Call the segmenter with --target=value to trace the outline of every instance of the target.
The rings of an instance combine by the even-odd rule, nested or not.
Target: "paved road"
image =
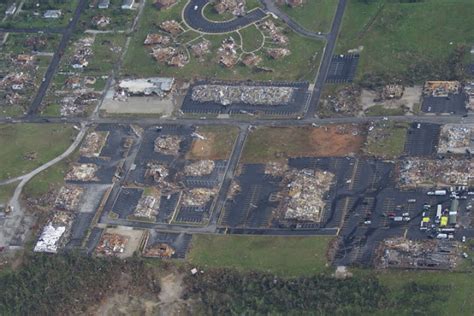
[[[12,206],[12,210],[1,224],[0,229],[0,247],[9,246],[13,238],[15,238],[19,234],[17,230],[22,230],[22,222],[24,222],[25,217],[25,213],[20,203],[20,199],[21,193],[25,185],[36,175],[47,169],[65,158],[75,151],[77,147],[81,142],[87,131],[87,128],[84,124],[74,141],[66,151],[59,156],[30,172],[16,179],[21,181],[16,188],[13,196],[9,202],[9,205]],[[22,239],[26,236],[23,234]]]
[[[308,110],[305,115],[305,118],[314,117],[318,106],[321,95],[327,75],[330,65],[342,21],[347,1],[348,0],[339,0],[339,1],[333,21],[331,31],[327,35],[327,42],[321,62],[318,74],[317,74],[315,82],[315,87],[313,92]]]
[[[266,17],[265,12],[259,8],[248,12],[245,16],[239,17],[229,21],[223,22],[213,22],[206,19],[203,15],[203,8],[210,0],[190,0],[186,7],[184,9],[182,14],[184,22],[191,28],[203,33],[216,33],[214,34],[231,32],[245,27],[258,21]]]
[[[272,13],[287,24],[292,30],[301,35],[307,37],[315,39],[322,40],[326,39],[326,34],[314,32],[308,30],[304,28],[285,13],[275,4],[274,0],[259,0],[267,11]]]
[[[41,105],[43,99],[46,94],[47,90],[54,75],[59,65],[62,56],[66,49],[68,43],[79,20],[81,13],[87,5],[88,1],[86,0],[80,0],[78,6],[77,6],[71,21],[68,25],[64,31],[60,42],[58,48],[55,53],[45,74],[44,78],[32,103],[28,112],[28,115],[31,116],[37,114]]]

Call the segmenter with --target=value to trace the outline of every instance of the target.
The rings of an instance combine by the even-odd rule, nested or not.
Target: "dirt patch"
[[[201,137],[195,137],[190,150],[187,155],[187,159],[196,160],[224,160],[228,158],[231,152],[239,130],[237,128],[221,126],[205,126],[197,128],[196,133]]]
[[[200,158],[203,159],[207,159],[213,156],[214,154],[214,146],[216,139],[216,135],[212,133],[203,133],[203,136],[207,139],[197,139],[193,141],[190,153],[190,157]]]

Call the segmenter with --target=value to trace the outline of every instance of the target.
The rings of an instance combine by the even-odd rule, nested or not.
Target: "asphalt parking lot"
[[[457,115],[463,115],[467,113],[466,105],[467,97],[463,92],[459,94],[451,94],[447,97],[441,97],[425,96],[423,99],[421,110],[426,113],[449,113]]]
[[[420,123],[412,123],[407,131],[407,137],[405,145],[405,154],[409,156],[431,156],[437,153],[437,147],[439,139],[440,131],[440,125],[436,124]]]
[[[331,62],[326,79],[326,83],[347,83],[352,82],[355,75],[359,59],[359,55],[355,54],[350,54],[346,55],[337,55],[333,56]]]

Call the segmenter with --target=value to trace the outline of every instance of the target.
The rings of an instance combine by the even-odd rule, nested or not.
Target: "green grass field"
[[[121,71],[121,76],[128,77],[170,76],[183,79],[206,78],[230,80],[312,80],[317,71],[324,46],[324,42],[311,40],[301,37],[288,29],[285,30],[290,42],[291,55],[279,60],[272,60],[261,50],[257,54],[262,56],[263,60],[260,66],[273,69],[273,72],[257,71],[239,64],[230,69],[225,68],[218,64],[216,53],[223,39],[232,36],[240,46],[240,37],[236,32],[223,35],[204,35],[212,44],[211,53],[206,55],[203,60],[198,60],[192,56],[189,63],[182,68],[172,67],[156,62],[150,54],[150,50],[144,47],[143,43],[148,33],[161,32],[158,25],[163,21],[173,19],[181,22],[181,11],[186,2],[182,0],[168,10],[158,11],[148,3],[140,20],[137,32],[133,34]],[[178,37],[178,41],[182,44],[192,41],[195,34],[197,43],[199,34],[193,31],[188,31]],[[243,38],[244,45],[250,49],[258,44],[254,39]],[[249,36],[255,36],[256,32],[251,27],[241,31]],[[292,49],[294,47],[305,47],[305,49]],[[243,51],[238,47],[238,53]]]
[[[0,126],[0,148],[3,148],[0,152],[0,179],[7,179],[24,174],[36,168],[64,152],[69,146],[75,133],[74,129],[70,125],[52,124],[29,124],[13,125],[9,124]],[[36,158],[28,161],[28,154],[36,153]]]
[[[224,236],[206,235],[193,235],[190,251],[187,258],[190,263],[205,267],[229,267],[247,271],[254,270],[266,271],[288,277],[317,274],[326,270],[326,253],[328,244],[333,237],[285,237],[263,236],[248,236],[228,235]]]
[[[408,124],[404,123],[395,123],[389,122],[376,126],[371,133],[377,137],[368,137],[365,152],[368,154],[383,158],[394,158],[398,157],[403,153],[407,134]]]
[[[14,183],[0,186],[0,205],[8,203],[8,202],[13,195],[14,192],[17,185],[18,185],[18,181]]]
[[[310,31],[321,32],[325,33],[330,31],[333,19],[336,9],[338,1],[330,0],[310,0],[305,2],[303,6],[292,8],[286,5],[281,6],[282,10],[302,26]]]
[[[365,74],[380,74],[390,77],[400,77],[407,81],[423,81],[426,77],[439,78],[447,77],[449,71],[448,58],[453,52],[455,47],[465,45],[470,48],[474,40],[472,12],[474,12],[474,2],[470,0],[427,0],[417,3],[413,3],[384,0],[375,0],[367,4],[359,0],[350,0],[347,6],[337,46],[337,53],[345,53],[350,49],[363,47],[358,72],[359,79]]]
[[[250,52],[260,49],[264,43],[265,39],[263,34],[255,25],[251,25],[245,28],[246,29],[239,30],[239,32],[242,38],[242,47],[243,51]]]

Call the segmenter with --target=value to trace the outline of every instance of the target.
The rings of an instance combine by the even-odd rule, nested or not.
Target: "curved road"
[[[200,32],[207,33],[214,33],[214,34],[231,32],[243,28],[256,22],[266,17],[266,13],[262,10],[258,8],[249,12],[244,16],[223,22],[213,22],[206,19],[203,15],[203,9],[206,4],[209,3],[209,0],[190,0],[183,10],[182,15],[183,21],[191,28]]]

